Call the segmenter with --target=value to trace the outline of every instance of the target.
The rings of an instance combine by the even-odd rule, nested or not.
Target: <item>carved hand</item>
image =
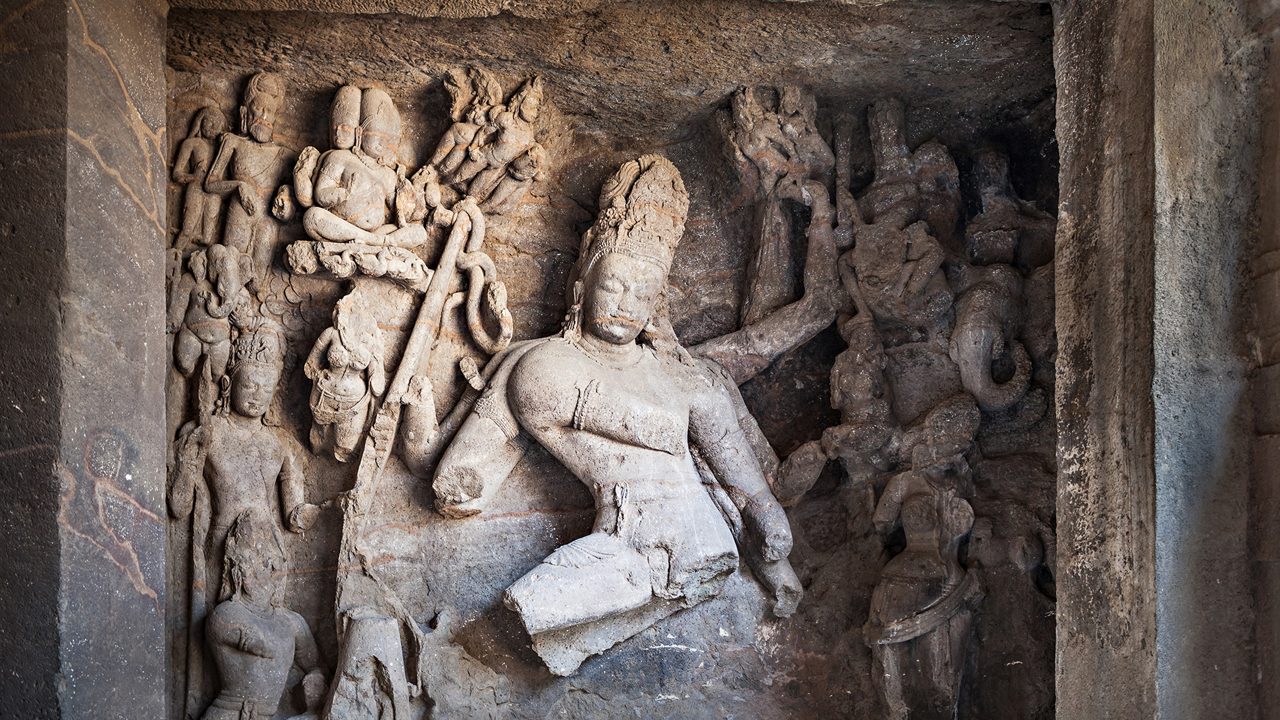
[[[306,709],[310,711],[318,709],[325,699],[327,688],[327,680],[323,672],[319,670],[313,670],[303,678],[302,683],[304,701]]]
[[[283,222],[291,221],[294,216],[296,208],[293,198],[292,192],[289,185],[281,185],[278,190],[274,198],[272,206],[272,213],[275,218]]]
[[[306,531],[313,525],[320,512],[319,506],[309,503],[303,503],[296,506],[291,512],[289,516],[289,528],[292,532],[299,533]]]
[[[247,183],[240,183],[237,189],[239,201],[246,212],[251,216],[256,216],[259,211],[257,198],[254,196],[250,187]]]
[[[236,629],[236,639],[235,646],[239,651],[260,657],[267,658],[271,657],[271,653],[270,649],[265,641],[259,634],[248,628],[241,627]]]

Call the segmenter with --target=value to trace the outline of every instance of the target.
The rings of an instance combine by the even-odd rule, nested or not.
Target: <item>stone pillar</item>
[[[1153,372],[1153,77],[1152,0],[1064,0],[1055,5],[1055,61],[1058,83],[1057,130],[1061,151],[1060,202],[1056,257],[1056,307],[1059,350],[1056,371],[1056,410],[1058,418],[1057,718],[1151,718],[1155,712],[1156,651],[1154,414],[1151,391]]]
[[[1258,90],[1263,52],[1248,24],[1244,0],[1161,0],[1155,13],[1155,371],[1153,385],[1156,417],[1157,667],[1158,717],[1169,720],[1215,717],[1256,718],[1252,584],[1248,540],[1251,413],[1246,378],[1251,363],[1246,337],[1249,254],[1257,192]]]
[[[1256,43],[1270,53],[1257,77],[1259,96],[1259,166],[1256,216],[1259,231],[1247,269],[1252,285],[1250,292],[1253,305],[1250,342],[1254,365],[1248,390],[1254,412],[1252,432],[1251,561],[1255,580],[1256,634],[1260,716],[1266,720],[1280,720],[1280,62],[1273,58],[1280,32],[1280,0],[1255,0],[1249,3],[1248,28],[1257,34]]]
[[[29,718],[165,718],[164,374],[168,363],[164,328],[165,146],[164,4],[156,0],[84,0],[33,2],[4,0],[0,9],[0,37],[6,45],[0,79],[7,108],[0,121],[4,172],[0,174],[0,269],[0,338],[0,479],[4,500],[0,508],[0,574],[7,586],[0,597],[0,691],[6,716]]]

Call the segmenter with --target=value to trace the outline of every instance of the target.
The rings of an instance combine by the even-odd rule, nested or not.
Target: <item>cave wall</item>
[[[1050,211],[1057,200],[1049,15],[1043,6],[979,3],[902,5],[879,8],[753,4],[749,13],[736,5],[708,2],[640,8],[610,4],[569,11],[459,18],[268,12],[174,8],[169,19],[170,147],[175,156],[197,109],[212,104],[233,120],[247,75],[259,70],[278,72],[289,88],[275,135],[286,147],[326,146],[328,103],[337,84],[352,82],[384,86],[398,105],[406,132],[399,159],[412,168],[421,164],[447,125],[448,98],[439,80],[451,65],[479,65],[495,73],[508,89],[535,73],[547,87],[542,133],[550,165],[518,216],[492,220],[487,245],[510,295],[517,340],[555,333],[565,310],[564,283],[577,256],[580,232],[593,220],[600,183],[622,160],[659,151],[679,167],[690,195],[689,221],[671,275],[672,322],[687,346],[736,329],[756,198],[734,172],[723,127],[729,97],[739,85],[801,85],[817,95],[819,124],[828,139],[838,117],[852,121],[850,174],[854,191],[871,182],[873,167],[865,113],[873,100],[896,96],[906,104],[910,147],[937,138],[956,156],[965,186],[965,217],[979,212],[970,169],[975,151],[991,143],[1009,152],[1016,191]],[[733,580],[723,596],[670,618],[586,665],[575,678],[552,679],[527,649],[527,637],[496,596],[549,551],[590,529],[591,499],[557,462],[536,448],[512,474],[492,508],[477,519],[447,520],[432,512],[429,488],[394,461],[379,492],[380,524],[373,534],[396,592],[424,623],[445,609],[454,643],[499,675],[513,717],[595,717],[623,705],[652,716],[857,716],[879,712],[861,630],[884,551],[872,528],[865,486],[849,487],[834,464],[790,515],[799,548],[792,557],[809,593],[793,620],[772,619],[758,587],[746,576]],[[962,702],[971,717],[1047,717],[1052,711],[1052,603],[1028,574],[991,568],[988,612],[975,622],[979,638]],[[305,450],[310,384],[298,369],[324,327],[344,284],[287,274],[277,263],[274,292],[290,348],[274,415],[304,460],[307,498],[317,503],[352,487],[354,468]],[[783,457],[840,420],[830,408],[828,374],[843,341],[829,329],[743,387],[744,396],[774,449]],[[980,438],[986,458],[976,469],[978,516],[996,518],[997,536],[1029,511],[1052,523],[1053,423],[1044,420],[1029,430],[998,422]],[[290,537],[289,605],[308,618],[330,663],[338,654],[333,625],[334,563],[342,518],[331,508],[308,533]],[[432,361],[437,406],[443,415],[463,389],[449,362]],[[456,326],[445,333],[443,356],[471,353]],[[407,329],[408,306],[388,309],[384,329]],[[1029,289],[1039,325],[1053,312],[1047,295]],[[306,237],[298,223],[283,224],[280,246]],[[180,207],[179,187],[170,184],[170,208]]]

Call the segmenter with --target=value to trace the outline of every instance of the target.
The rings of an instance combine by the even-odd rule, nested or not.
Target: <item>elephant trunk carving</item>
[[[975,398],[982,410],[992,412],[1005,410],[1016,404],[1028,392],[1032,371],[1032,362],[1022,343],[1010,338],[1016,304],[1014,294],[997,282],[984,281],[971,286],[957,302],[955,326],[950,339],[950,358],[958,365],[963,386]],[[1013,375],[1003,382],[997,380],[995,362],[1003,358],[1013,361]]]

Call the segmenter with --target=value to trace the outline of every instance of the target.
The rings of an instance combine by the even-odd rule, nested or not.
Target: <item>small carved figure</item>
[[[218,241],[217,231],[221,207],[221,196],[204,190],[204,184],[213,159],[214,143],[224,130],[225,122],[222,112],[215,106],[204,106],[195,114],[188,137],[180,144],[172,175],[174,181],[185,186],[181,229],[174,245],[184,253],[193,243],[207,247]]]
[[[320,509],[303,499],[303,478],[293,455],[263,422],[280,378],[283,362],[282,331],[263,318],[254,317],[237,339],[230,373],[229,394],[223,400],[222,411],[184,430],[179,442],[177,468],[169,490],[169,509],[175,520],[192,516],[190,629],[194,634],[188,647],[188,711],[204,706],[203,643],[198,635],[210,605],[222,563],[224,544],[233,522],[244,513],[254,514],[264,527],[277,527],[283,522],[293,532],[301,532],[311,526]]]
[[[875,179],[859,199],[863,216],[869,222],[901,230],[918,221],[927,223],[929,232],[950,256],[959,257],[956,229],[960,218],[959,172],[946,147],[935,141],[926,142],[912,153],[906,142],[904,105],[894,98],[874,103],[867,114],[875,166]]]
[[[269,73],[258,73],[250,79],[240,111],[240,128],[242,135],[223,134],[217,153],[204,184],[205,191],[220,196],[235,193],[227,209],[223,239],[225,244],[252,258],[250,275],[246,279],[252,290],[260,294],[274,254],[278,229],[277,222],[271,212],[273,196],[288,167],[288,150],[273,141],[275,122],[284,98],[285,84],[279,76]]]
[[[442,177],[450,177],[461,166],[478,134],[487,125],[491,110],[501,104],[503,94],[501,86],[491,74],[481,68],[471,68],[464,72],[459,69],[450,70],[446,75],[445,83],[452,99],[451,116],[453,123],[438,143],[429,163]]]
[[[873,654],[873,681],[881,697],[888,718],[950,720],[955,718],[973,611],[983,595],[976,576],[960,563],[959,547],[974,525],[973,508],[958,494],[957,479],[969,470],[963,456],[977,431],[981,416],[971,399],[962,394],[931,411],[918,431],[918,441],[911,451],[912,469],[892,477],[881,496],[873,518],[877,530],[885,539],[900,527],[905,537],[905,547],[886,564],[872,596],[870,617],[864,628],[864,637]]]
[[[975,398],[982,409],[989,412],[1005,410],[1012,407],[1027,394],[1032,378],[1032,362],[1023,344],[1014,338],[1019,322],[1023,280],[1020,274],[1010,265],[996,264],[979,267],[960,265],[954,270],[962,290],[955,307],[955,324],[950,336],[949,349],[951,359],[959,368],[962,385]]]
[[[556,675],[571,675],[585,658],[607,649],[675,611],[715,596],[738,565],[738,549],[725,512],[739,513],[749,547],[770,570],[762,580],[786,583],[774,609],[781,616],[793,611],[802,591],[786,560],[791,548],[790,527],[739,422],[736,406],[724,382],[680,346],[666,319],[663,300],[667,272],[681,235],[688,201],[678,171],[664,157],[646,156],[623,165],[602,189],[599,219],[585,237],[572,291],[573,303],[561,335],[513,347],[441,460],[434,482],[438,508],[448,516],[466,516],[480,511],[522,453],[514,438],[526,434],[544,447],[590,488],[598,503],[595,532],[562,547],[506,590],[505,603],[520,616],[542,658]],[[732,509],[722,507],[704,486],[693,454],[713,472]]]
[[[417,191],[404,175],[397,158],[401,136],[400,117],[389,95],[384,90],[369,88],[361,92],[360,125],[356,132],[356,151],[351,153],[338,152],[329,156],[329,161],[321,165],[314,189],[314,205],[303,216],[303,225],[308,235],[317,240],[337,243],[352,242],[374,246],[415,247],[426,241],[426,232],[421,224],[409,221],[409,215],[418,203],[413,198]]]
[[[304,617],[283,606],[285,556],[275,532],[246,510],[235,521],[227,539],[220,602],[210,613],[205,631],[221,678],[221,689],[203,715],[203,720],[272,720],[284,694],[289,690],[291,671],[296,670],[303,675],[300,683],[307,713],[292,720],[314,720],[322,702],[327,683],[316,642]]]
[[[314,382],[310,401],[313,418],[310,440],[313,452],[320,454],[328,443],[332,443],[334,457],[342,463],[351,459],[365,431],[373,398],[382,396],[386,388],[386,376],[380,356],[382,341],[376,324],[364,317],[354,305],[356,297],[348,294],[338,302],[333,313],[333,326],[323,331],[317,340],[304,366],[304,374]]]
[[[471,193],[481,204],[481,209],[495,215],[507,214],[513,211],[542,173],[542,168],[546,162],[546,151],[540,143],[534,143],[527,152],[516,159],[506,168],[506,172],[495,180],[493,187],[477,187],[478,181],[472,185]]]
[[[183,444],[182,462],[170,494],[170,505],[176,518],[190,514],[196,485],[202,477],[207,482],[211,504],[208,547],[219,549],[234,519],[247,509],[281,519],[292,531],[299,532],[309,527],[319,509],[302,499],[302,476],[294,457],[262,422],[280,380],[283,358],[281,331],[267,320],[256,317],[249,327],[243,329],[236,343],[228,393],[221,412],[187,434]]]
[[[816,181],[826,197],[825,185],[835,165],[834,153],[816,128],[816,102],[811,94],[799,88],[743,88],[733,94],[729,116],[732,126],[726,132],[742,182],[755,185],[756,202],[755,225],[755,244],[748,267],[748,282],[744,293],[740,321],[749,326],[796,299],[793,217],[785,201],[801,203],[801,188],[808,188],[807,181]]]
[[[975,154],[973,172],[979,191],[981,212],[970,221],[966,228],[966,242],[969,258],[973,263],[982,265],[996,263],[1014,264],[1025,273],[1050,262],[1053,258],[1056,223],[1054,217],[1040,210],[1033,204],[1017,197],[1010,182],[1008,156],[992,148],[984,148]]]
[[[241,256],[236,250],[216,243],[206,249],[193,252],[188,259],[189,272],[183,274],[171,289],[168,316],[168,331],[176,335],[174,342],[174,359],[179,372],[189,379],[199,368],[200,378],[197,394],[197,405],[202,419],[212,413],[216,392],[227,370],[231,352],[231,316],[246,300],[241,277]]]
[[[315,187],[320,173],[325,173],[331,177],[342,177],[346,168],[354,168],[359,159],[353,151],[357,141],[357,132],[360,124],[361,92],[359,88],[351,85],[344,85],[339,88],[335,94],[330,113],[330,137],[331,149],[322,153],[315,147],[309,146],[301,152],[294,168],[293,179],[294,196],[298,204],[308,209],[316,204]]]
[[[466,160],[452,176],[446,176],[454,187],[467,194],[472,194],[471,187],[483,192],[486,187],[491,191],[506,171],[507,166],[524,154],[534,145],[543,92],[541,80],[535,76],[515,93],[506,107],[496,106],[491,112],[490,123],[469,147]]]
[[[945,337],[953,296],[942,268],[945,253],[924,222],[915,222],[903,230],[886,221],[858,227],[856,231],[857,244],[840,259],[852,267],[863,300],[883,332],[891,335],[895,344],[929,338]]]

